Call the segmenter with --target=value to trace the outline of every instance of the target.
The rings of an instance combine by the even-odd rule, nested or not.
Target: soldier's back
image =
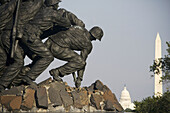
[[[30,21],[30,25],[31,24],[38,26],[39,29],[43,31],[47,30],[52,27],[53,27],[53,25],[56,21],[56,17],[58,16],[57,13],[57,11],[52,9],[51,7],[46,7],[44,6],[36,15],[33,20]]]
[[[84,49],[88,47],[91,47],[92,45],[90,40],[89,37],[90,34],[89,33],[86,29],[78,26],[74,26],[72,27],[71,27],[67,30],[66,31],[62,31],[50,37],[53,41],[55,43],[62,47],[66,47],[74,50],[79,50],[77,51]]]
[[[27,0],[29,1],[22,2],[20,6],[20,7],[19,11],[20,9],[19,16],[19,24],[24,24],[33,19],[36,14],[40,11],[42,6],[43,6],[43,0],[37,0],[31,1],[33,0]]]

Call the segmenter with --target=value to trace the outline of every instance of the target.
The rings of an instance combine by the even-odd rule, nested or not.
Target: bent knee
[[[49,61],[53,61],[54,59],[54,57],[52,53],[48,50],[49,51],[45,51],[43,54],[39,55],[43,58],[49,59]]]
[[[46,61],[52,62],[54,60],[54,56],[50,53],[48,53],[45,58],[46,59],[48,60]]]
[[[19,56],[14,56],[14,59],[13,63],[17,65],[19,66],[17,67],[22,67],[24,64],[24,59],[22,55],[17,55]]]
[[[48,57],[50,62],[52,62],[54,60],[54,56],[52,55],[51,55]]]
[[[83,60],[79,60],[78,63],[80,68],[84,68],[86,66],[86,62]]]
[[[24,59],[20,59],[19,61],[18,59],[13,61],[15,62],[13,64],[17,65],[18,69],[19,68],[23,67],[24,63]]]
[[[84,66],[82,67],[86,66],[86,62],[84,60],[80,63]]]
[[[75,62],[80,66],[78,67],[84,68],[86,65],[86,61],[81,57],[77,57],[74,59],[74,63]]]

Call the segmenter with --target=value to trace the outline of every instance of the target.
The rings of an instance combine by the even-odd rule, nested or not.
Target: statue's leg
[[[86,63],[79,54],[75,52],[75,51],[68,48],[63,48],[61,47],[56,44],[52,44],[50,49],[52,53],[55,57],[55,58],[66,61],[68,62],[62,66],[59,67],[55,69],[53,69],[49,72],[53,72],[57,74],[54,74],[54,75],[62,77],[66,75],[68,75],[79,70],[83,69],[85,67]]]
[[[6,64],[7,60],[7,55],[3,48],[0,46],[0,77],[3,75],[4,71],[7,66]]]
[[[0,86],[6,87],[5,88],[9,86],[9,85],[18,74],[19,73],[21,69],[24,64],[23,53],[20,47],[18,46],[17,45],[16,51],[15,51],[13,60],[12,61],[14,62],[10,62],[10,64],[6,69],[4,72],[4,73],[0,79]],[[2,35],[2,41],[4,49],[9,56],[10,56],[10,30],[6,30]]]
[[[35,54],[36,56],[33,61],[32,66],[30,70],[26,75],[32,80],[35,80],[49,65],[53,60],[54,59],[53,56],[49,50],[45,45],[40,39],[40,38],[32,36],[31,37],[31,39],[35,39],[31,42],[30,40],[29,42],[29,38],[30,36],[26,36],[22,38],[22,42],[26,47],[27,45],[28,49],[33,53],[31,54]]]
[[[3,75],[0,79],[0,85],[5,86],[3,87],[8,87],[12,81],[13,81],[16,76],[17,78],[17,76],[22,68],[24,64],[24,60],[23,55],[20,49],[18,48],[17,48],[14,54],[14,58],[13,63],[8,66],[5,71]]]
[[[23,83],[22,79],[30,69],[28,66],[24,66],[24,68],[23,66],[20,72],[16,78],[12,81],[11,86],[18,86],[22,84]]]

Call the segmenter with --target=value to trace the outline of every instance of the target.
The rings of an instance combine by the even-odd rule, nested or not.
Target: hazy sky
[[[154,78],[150,77],[149,66],[152,65],[154,58],[154,52],[155,40],[157,32],[159,31],[162,42],[162,47],[163,55],[165,55],[167,46],[165,41],[170,41],[170,0],[61,0],[60,7],[68,10],[75,14],[79,18],[84,21],[88,30],[94,26],[100,26],[104,32],[104,36],[101,42],[97,41],[92,43],[94,46],[92,51],[88,58],[86,70],[84,76],[84,81],[82,82],[82,86],[88,86],[95,82],[96,80],[100,80],[111,89],[113,93],[115,93],[118,100],[125,84],[130,93],[132,100],[142,100],[142,99],[153,95],[154,91]],[[39,76],[36,81],[39,82],[49,77],[48,71],[53,68],[55,68],[66,63],[56,60],[48,67],[48,69]],[[73,80],[71,75],[68,76],[63,79],[70,85],[73,86]]]

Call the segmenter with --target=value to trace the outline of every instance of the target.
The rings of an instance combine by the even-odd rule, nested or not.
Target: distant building
[[[154,93],[155,97],[160,96],[162,96],[163,92],[163,88],[161,80],[162,75],[162,71],[161,67],[162,66],[158,67],[159,71],[159,73],[155,73],[155,83],[154,87],[155,85],[154,89]],[[158,65],[159,63],[159,58],[163,57],[162,56],[161,47],[161,39],[159,34],[158,32],[156,37],[155,44],[155,60]]]
[[[125,111],[128,107],[129,108],[132,110],[134,110],[135,105],[133,105],[135,104],[131,102],[131,100],[129,92],[126,88],[126,85],[121,93],[120,102],[119,102]]]

